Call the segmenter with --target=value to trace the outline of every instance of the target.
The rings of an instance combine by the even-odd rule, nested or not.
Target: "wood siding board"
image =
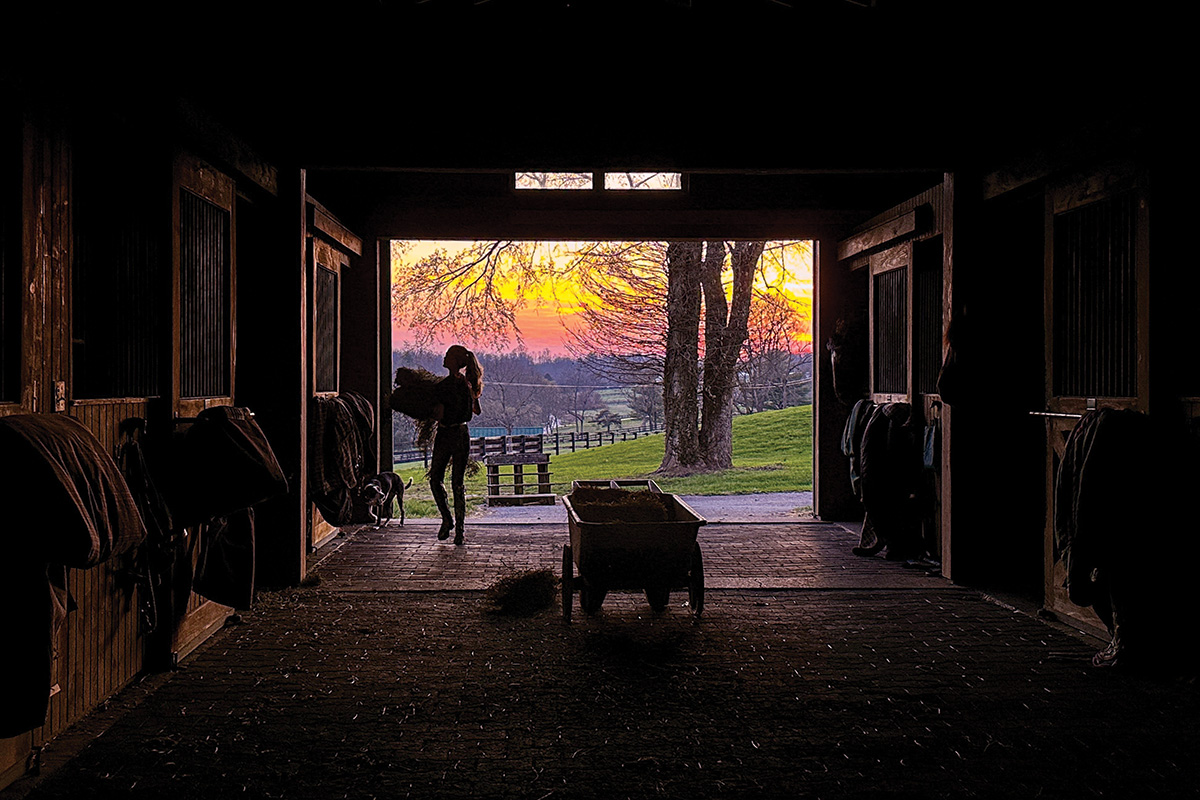
[[[363,241],[319,203],[309,197],[307,199],[309,212],[308,223],[314,234],[318,232],[322,234],[333,244],[346,252],[360,257],[363,252]]]
[[[881,248],[900,238],[914,235],[917,231],[917,215],[915,209],[840,242],[838,246],[838,260],[843,260]]]
[[[278,171],[274,166],[260,157],[252,148],[223,125],[214,120],[198,108],[185,101],[179,101],[176,107],[177,115],[183,126],[191,132],[193,139],[200,142],[206,151],[210,152],[219,160],[247,179],[255,186],[273,196],[278,195]]]

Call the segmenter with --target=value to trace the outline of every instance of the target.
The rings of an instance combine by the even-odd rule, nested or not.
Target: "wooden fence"
[[[487,456],[498,455],[536,453],[550,453],[555,455],[600,447],[609,444],[633,440],[650,435],[663,433],[658,430],[603,431],[577,433],[573,432],[535,435],[523,435],[488,437],[476,437],[471,439],[471,458],[482,462]],[[418,461],[427,461],[427,454],[416,448],[393,450],[393,463],[406,463]]]

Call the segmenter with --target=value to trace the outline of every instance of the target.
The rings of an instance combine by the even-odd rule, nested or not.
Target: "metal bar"
[[[1081,419],[1083,415],[1074,413],[1049,412],[1045,411],[1029,411],[1028,414],[1034,416],[1039,416],[1051,418],[1077,419]]]

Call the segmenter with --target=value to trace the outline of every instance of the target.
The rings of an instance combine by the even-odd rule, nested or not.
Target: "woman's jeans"
[[[469,456],[470,441],[468,425],[461,424],[443,427],[439,425],[434,441],[429,473],[431,491],[445,526],[456,526],[457,533],[463,530],[465,511],[465,495],[464,478]],[[444,479],[446,467],[451,463],[451,485],[454,503],[454,515],[448,507]]]

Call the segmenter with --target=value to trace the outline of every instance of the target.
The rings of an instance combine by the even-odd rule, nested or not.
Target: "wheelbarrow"
[[[581,611],[589,615],[597,614],[609,590],[642,591],[655,613],[666,609],[671,590],[687,589],[690,610],[699,617],[704,607],[704,582],[701,550],[696,540],[699,527],[707,523],[676,495],[664,493],[652,480],[599,481],[572,481],[572,492],[561,499],[567,511],[570,543],[563,546],[561,587],[563,619],[571,621],[573,596],[578,591]]]

